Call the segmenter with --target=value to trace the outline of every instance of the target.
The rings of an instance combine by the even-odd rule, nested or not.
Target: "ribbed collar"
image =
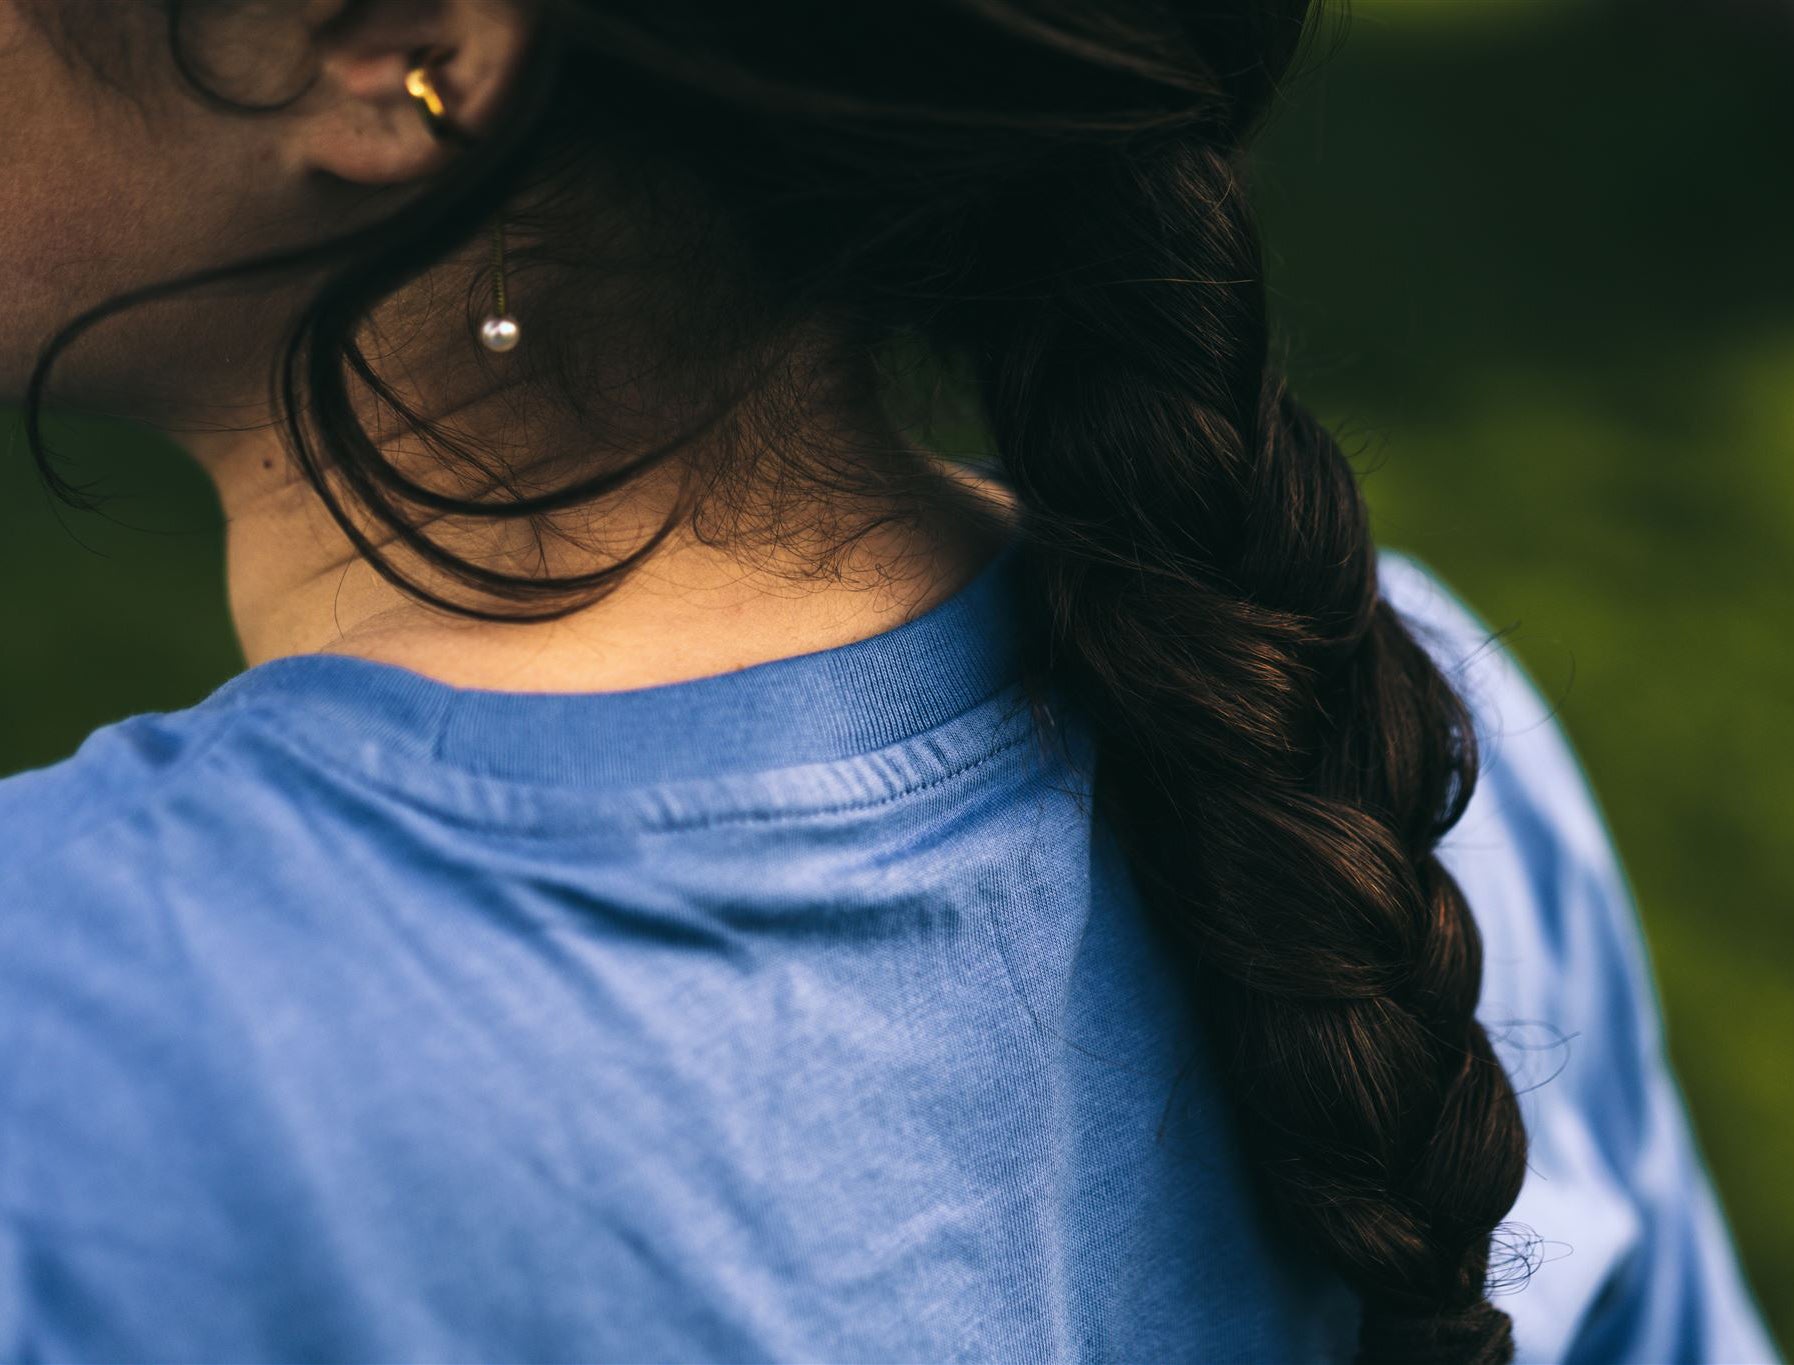
[[[1021,542],[1011,538],[969,583],[921,616],[879,634],[838,647],[757,664],[731,673],[630,690],[577,693],[536,693],[458,687],[393,664],[340,654],[302,654],[265,661],[231,678],[199,704],[203,709],[253,708],[311,744],[362,751],[370,743],[474,774],[564,786],[632,785],[834,760],[886,746],[941,725],[1020,677],[1022,627],[1015,599]]]

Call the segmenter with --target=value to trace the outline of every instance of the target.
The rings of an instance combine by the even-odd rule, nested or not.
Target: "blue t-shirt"
[[[1019,687],[1013,546],[943,605],[875,638],[708,678],[613,694],[551,695],[459,689],[395,666],[335,654],[282,658],[248,669],[187,710],[143,715],[97,730],[68,761],[0,781],[0,1353],[7,1360],[1349,1360],[1358,1308],[1342,1284],[1263,1228],[1212,1072],[1171,1080],[1201,1041],[1185,984],[1153,938],[1111,835],[1088,811],[1089,741],[1064,712],[1069,760],[1040,744]],[[1522,1084],[1533,1153],[1514,1235],[1535,1238],[1537,1273],[1508,1297],[1522,1360],[1747,1362],[1772,1359],[1665,1066],[1649,976],[1623,878],[1577,764],[1532,687],[1464,610],[1414,562],[1384,556],[1385,591],[1421,626],[1475,703],[1488,760],[1475,801],[1446,847],[1488,943],[1484,1014]]]

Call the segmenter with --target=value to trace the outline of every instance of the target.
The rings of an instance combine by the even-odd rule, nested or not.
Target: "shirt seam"
[[[644,833],[673,833],[738,824],[775,823],[788,818],[807,818],[843,814],[872,809],[895,802],[958,778],[1027,741],[1030,735],[1022,733],[1005,740],[978,756],[923,781],[911,784],[878,797],[828,806],[760,812],[743,811],[685,820],[672,820],[644,826]]]
[[[877,808],[949,782],[1026,742],[1034,732],[1032,725],[970,759],[941,772],[874,797],[822,806],[791,806],[769,811],[742,810],[687,817],[663,815],[640,809],[615,812],[633,816],[630,831],[643,834],[672,834],[698,829],[815,818]],[[430,805],[400,783],[392,783],[337,755],[305,748],[300,736],[287,730],[273,713],[246,706],[233,715],[253,715],[263,723],[254,728],[291,757],[329,770],[365,789],[428,810],[432,816],[483,830],[500,829],[513,838],[555,838],[574,831],[575,827],[558,826],[548,829],[510,826]],[[958,714],[879,749],[834,759],[788,765],[795,768],[831,767],[914,742],[965,717],[1006,689],[999,689]],[[699,783],[780,771],[770,767],[745,773],[650,783],[624,790],[636,797],[694,780]],[[493,778],[529,792],[533,784]],[[624,793],[596,791],[593,796],[612,799]],[[479,774],[462,774],[475,781],[483,780]]]
[[[232,728],[239,712],[227,711],[220,716],[209,732],[196,738],[190,751],[131,791],[120,804],[72,830],[63,830],[61,837],[33,849],[29,861],[38,862],[60,856],[83,840],[92,837],[141,812],[156,798],[163,797],[217,749],[220,741]],[[17,876],[23,861],[9,861],[0,872],[5,881],[11,881]],[[170,713],[152,713],[129,718],[112,728],[117,729],[136,721]],[[81,764],[82,760],[79,751],[63,761],[71,765]]]

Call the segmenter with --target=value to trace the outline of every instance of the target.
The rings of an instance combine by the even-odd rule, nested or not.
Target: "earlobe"
[[[421,6],[413,0],[368,0],[313,31],[319,73],[312,110],[298,131],[305,168],[360,186],[394,185],[429,177],[451,162],[458,142],[479,136],[503,102],[526,45],[528,18],[522,5],[505,0],[438,0]],[[439,115],[422,92],[432,93]]]

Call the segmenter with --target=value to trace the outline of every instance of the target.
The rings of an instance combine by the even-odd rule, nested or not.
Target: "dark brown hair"
[[[350,337],[372,304],[477,233],[525,186],[541,191],[524,212],[540,270],[608,269],[584,185],[602,161],[606,184],[670,206],[656,232],[682,270],[711,269],[705,287],[632,299],[652,311],[662,369],[685,380],[696,429],[767,429],[808,383],[863,384],[906,345],[969,377],[1003,473],[1019,498],[1042,669],[1089,718],[1100,743],[1097,804],[1124,839],[1153,915],[1188,956],[1269,1214],[1327,1258],[1363,1296],[1360,1360],[1496,1362],[1512,1355],[1508,1319],[1487,1300],[1492,1235],[1521,1188],[1526,1144],[1513,1090],[1475,1016],[1481,978],[1479,935],[1460,890],[1434,851],[1470,799],[1478,758],[1467,709],[1378,591],[1375,552],[1353,469],[1273,366],[1261,248],[1245,187],[1244,151],[1311,28],[1305,0],[984,0],[814,6],[776,0],[544,0],[539,33],[507,115],[437,184],[377,225],[329,243],[213,273],[335,262],[287,348],[279,379],[295,459],[334,511],[324,469],[428,563],[511,608],[449,601],[408,580],[338,512],[361,551],[410,592],[464,614],[539,620],[590,602],[657,542],[579,579],[504,574],[444,552],[418,528],[418,511],[485,518],[543,517],[618,489],[682,445],[629,450],[543,492],[444,440],[445,457],[491,475],[493,497],[450,496],[400,475],[355,419],[353,385],[381,385]],[[812,507],[906,486],[890,462],[744,440],[676,516],[745,518],[745,487],[775,484]],[[577,377],[602,331],[530,325],[543,383]],[[54,486],[36,415],[56,354],[108,311],[195,283],[156,283],[73,321],[43,356],[30,390],[32,444]],[[823,315],[837,343],[824,362],[797,364],[789,338]],[[185,19],[230,0],[162,0],[179,55]]]

